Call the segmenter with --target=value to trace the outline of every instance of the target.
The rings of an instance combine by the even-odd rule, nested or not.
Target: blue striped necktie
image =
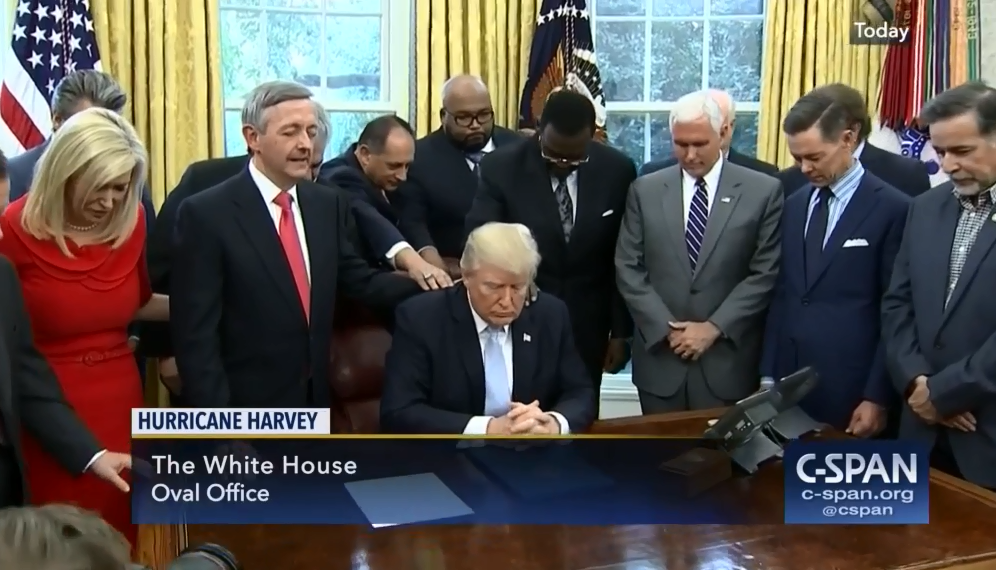
[[[484,155],[484,152],[476,152],[472,153],[466,153],[465,155],[466,159],[472,163],[472,170],[475,175],[479,177],[480,175],[480,163]]]
[[[706,229],[709,213],[709,200],[704,179],[699,178],[695,185],[696,189],[691,201],[685,235],[689,258],[692,271],[694,272],[696,268]]]
[[[503,329],[495,327],[490,327],[482,333],[485,337],[483,360],[484,360],[485,384],[486,391],[484,415],[488,416],[499,417],[508,413],[511,401],[511,390],[508,372],[502,347],[502,342],[505,335]]]

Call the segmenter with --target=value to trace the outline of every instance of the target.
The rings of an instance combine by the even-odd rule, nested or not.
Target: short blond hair
[[[524,224],[491,222],[481,226],[472,231],[468,237],[460,262],[461,269],[465,272],[474,270],[483,265],[489,265],[519,275],[525,276],[531,281],[535,278],[541,259],[536,242],[528,228]]]
[[[70,255],[66,241],[66,194],[71,183],[82,187],[83,194],[74,198],[74,202],[81,205],[90,194],[120,177],[130,173],[130,182],[124,205],[112,212],[108,223],[95,238],[100,243],[110,243],[117,249],[130,237],[137,224],[148,161],[147,153],[135,130],[126,119],[112,111],[95,107],[80,112],[69,119],[54,133],[36,168],[36,173],[21,216],[21,224],[28,233],[39,239],[53,239],[65,255]]]
[[[68,505],[53,504],[39,507],[24,507],[3,509],[0,513],[0,564],[5,568],[46,568],[71,570],[75,569],[100,570],[127,569],[130,562],[130,546],[124,537],[96,514]]]

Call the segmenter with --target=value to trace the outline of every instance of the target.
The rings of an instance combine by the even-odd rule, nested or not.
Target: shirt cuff
[[[552,411],[547,413],[554,417],[557,421],[559,425],[560,429],[560,435],[565,435],[570,434],[570,429],[569,424],[566,418],[562,414]]]
[[[413,249],[406,241],[402,241],[397,243],[390,248],[385,255],[386,259],[393,265],[395,265],[395,257],[402,251],[406,249]]]
[[[486,435],[489,422],[494,418],[490,416],[475,416],[468,422],[463,432],[464,435]]]
[[[760,388],[766,390],[772,389],[775,385],[775,379],[771,377],[762,377],[760,383]]]
[[[95,462],[107,452],[107,450],[101,450],[93,456],[84,469],[83,472],[88,472]]]

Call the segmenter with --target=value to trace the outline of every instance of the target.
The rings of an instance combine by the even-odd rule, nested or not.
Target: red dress
[[[65,256],[54,241],[36,239],[25,231],[19,222],[25,201],[21,198],[9,205],[0,217],[0,252],[10,260],[17,270],[37,346],[55,372],[67,399],[104,449],[127,453],[130,447],[130,410],[144,405],[141,381],[135,358],[127,343],[127,328],[139,308],[148,302],[152,295],[144,262],[145,224],[141,211],[134,233],[119,249],[112,249],[110,244],[80,246],[68,243],[74,258]],[[89,473],[83,475],[67,472],[26,433],[24,444],[24,454],[31,504],[69,503],[97,512],[135,545],[136,527],[131,524],[130,497]]]

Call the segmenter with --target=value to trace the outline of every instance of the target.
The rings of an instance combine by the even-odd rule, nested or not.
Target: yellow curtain
[[[784,117],[796,100],[807,92],[820,85],[841,82],[853,87],[865,96],[872,116],[877,115],[881,73],[885,58],[885,46],[850,45],[850,26],[859,17],[861,0],[767,0],[759,125],[758,158],[785,168],[793,163],[780,128]]]
[[[104,70],[114,76],[130,96],[126,113],[145,143],[150,159],[149,185],[154,203],[160,206],[190,162],[223,155],[223,111],[220,60],[220,22],[218,0],[185,0],[181,2],[162,2],[158,0],[91,0],[91,10]],[[136,551],[139,562],[160,570],[186,545],[186,530],[184,525],[145,525],[140,528]],[[150,405],[165,403],[165,392],[155,374],[150,374]]]
[[[489,87],[495,110],[495,123],[512,129],[517,127],[519,98],[527,76],[529,52],[538,8],[537,0],[420,0],[416,3],[416,115],[414,119],[419,136],[423,136],[438,128],[442,84],[451,76],[467,73],[480,76]]]

